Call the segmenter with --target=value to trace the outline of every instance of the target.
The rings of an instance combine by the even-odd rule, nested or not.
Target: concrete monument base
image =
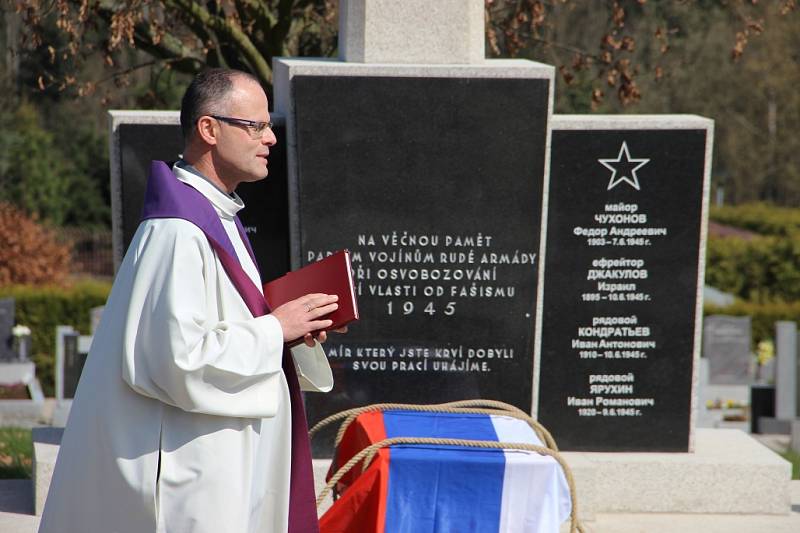
[[[788,515],[791,510],[791,464],[740,430],[698,428],[696,434],[696,451],[692,453],[622,453],[562,452],[573,473],[577,487],[580,521],[594,521],[597,516],[619,513],[741,514],[762,515]],[[40,515],[47,494],[63,428],[36,428],[34,432],[34,498],[36,515]],[[330,459],[315,459],[313,465],[317,495],[323,489]],[[331,500],[329,496],[319,510],[321,515],[331,506]]]
[[[645,513],[788,514],[791,509],[790,496],[791,464],[741,430],[697,428],[695,453],[607,453],[563,452],[564,456],[569,464],[584,460],[594,466],[592,487],[595,494],[581,493],[583,471],[576,469],[574,473],[579,487],[578,497],[582,506],[593,505],[590,513]]]
[[[34,450],[32,470],[34,515],[41,516],[50,486],[64,428],[60,427],[41,427],[32,429],[32,438]]]

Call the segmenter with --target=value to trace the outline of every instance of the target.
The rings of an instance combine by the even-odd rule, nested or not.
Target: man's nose
[[[276,145],[277,140],[272,128],[266,128],[261,140],[263,144],[270,146]]]

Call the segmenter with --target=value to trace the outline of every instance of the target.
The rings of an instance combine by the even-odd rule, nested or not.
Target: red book
[[[350,254],[348,250],[343,250],[297,270],[289,272],[283,276],[265,284],[263,288],[265,298],[269,306],[273,309],[287,302],[311,293],[338,294],[338,309],[319,319],[329,319],[334,322],[328,329],[338,329],[359,318],[354,285],[351,272]]]

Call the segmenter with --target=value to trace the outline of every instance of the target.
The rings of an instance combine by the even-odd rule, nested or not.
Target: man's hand
[[[326,342],[327,338],[327,332],[321,330],[316,340],[322,343]],[[304,342],[309,346],[313,347],[314,339],[310,333],[304,336]],[[346,325],[342,327],[337,329],[330,330],[338,333],[347,333],[348,329]]]
[[[281,325],[284,337],[284,342],[291,342],[302,337],[306,345],[314,346],[314,339],[311,333],[331,326],[333,322],[328,319],[319,319],[323,316],[334,311],[338,308],[338,296],[318,293],[306,295],[286,303],[273,310],[271,314],[277,318]],[[320,339],[323,343],[326,337],[323,330],[320,334]]]

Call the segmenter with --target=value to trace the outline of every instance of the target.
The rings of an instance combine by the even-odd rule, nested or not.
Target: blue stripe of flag
[[[494,532],[499,529],[505,460],[502,450],[467,449],[456,447],[435,448],[418,446],[399,446],[391,449],[385,527],[386,533]],[[387,437],[426,437],[489,440],[498,440],[490,416],[474,414],[446,414],[403,411],[386,411],[383,416]]]

